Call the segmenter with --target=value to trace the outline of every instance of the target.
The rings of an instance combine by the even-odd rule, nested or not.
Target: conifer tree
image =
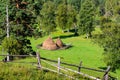
[[[40,23],[41,21],[40,25],[41,24],[40,28],[45,32],[49,33],[55,30],[56,27],[55,22],[55,6],[53,2],[49,1],[45,2],[47,3],[44,3],[40,14],[41,16]]]
[[[6,3],[8,5],[9,9],[9,14],[10,30],[10,35],[14,37],[11,38],[16,38],[12,40],[17,40],[17,44],[18,43],[22,46],[19,46],[19,54],[27,54],[35,52],[33,51],[31,46],[29,45],[31,44],[29,39],[26,38],[28,37],[32,37],[34,34],[34,30],[37,28],[33,26],[35,23],[36,15],[40,14],[39,13],[39,9],[41,9],[41,7],[38,7],[42,5],[41,4],[37,2],[39,1],[37,0],[27,0],[29,1],[23,0],[6,0],[9,2],[5,3],[2,3],[5,5],[2,7],[6,7]],[[6,28],[4,24],[3,26],[0,27],[0,29],[4,30],[2,31],[5,32],[6,32]],[[5,16],[4,15],[5,14],[7,13],[3,13],[3,15],[4,17],[5,18],[7,17]],[[6,23],[5,19],[3,21],[5,23]],[[1,40],[3,40],[5,36],[1,38],[3,39]],[[5,11],[4,8],[3,11]],[[39,4],[39,6],[37,5]],[[3,33],[2,35],[4,35]],[[3,42],[4,44],[4,41]]]
[[[68,30],[69,32],[69,30],[73,25],[76,21],[76,17],[77,11],[75,11],[74,7],[72,5],[68,4],[66,0],[64,0],[63,3],[59,4],[56,11],[56,23],[57,27],[58,27],[64,31],[64,30]]]
[[[86,34],[86,36],[87,38],[92,36],[91,33],[94,29],[94,24],[93,26],[94,22],[94,15],[95,7],[92,0],[86,0],[82,3],[80,11],[78,15],[78,20],[79,32],[80,36],[82,34]]]

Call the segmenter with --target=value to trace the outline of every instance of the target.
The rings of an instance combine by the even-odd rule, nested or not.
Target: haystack
[[[59,37],[56,41],[56,45],[60,48],[62,48],[64,45],[61,39]]]
[[[54,41],[53,41],[51,37],[49,37],[43,42],[42,47],[43,48],[49,50],[56,50],[58,48]]]

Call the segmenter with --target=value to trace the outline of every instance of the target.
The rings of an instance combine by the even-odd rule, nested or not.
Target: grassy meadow
[[[36,51],[39,51],[40,55],[43,57],[50,59],[57,60],[59,58],[61,58],[61,61],[64,62],[75,64],[79,65],[80,61],[84,62],[81,64],[86,67],[98,69],[102,69],[107,67],[103,61],[102,59],[103,57],[102,52],[103,54],[103,49],[97,45],[98,44],[93,43],[91,39],[86,39],[85,36],[73,36],[73,33],[68,33],[70,32],[65,33],[59,32],[54,32],[53,34],[52,32],[50,36],[53,38],[54,42],[59,36],[63,42],[63,43],[67,44],[71,44],[73,46],[67,49],[61,50],[57,50],[51,51],[45,50],[38,48],[40,49],[37,49],[37,45],[43,43],[44,40],[48,38],[48,36],[43,37],[39,38],[35,39],[37,38],[28,38],[30,39],[32,48]],[[90,75],[98,77],[102,77],[103,75],[103,73],[99,73],[94,71],[92,71],[81,69],[81,71]],[[111,72],[110,75],[114,76],[114,77],[118,78],[118,80],[120,79],[120,70],[117,70],[116,73]],[[27,61],[30,62],[30,61],[34,62],[37,61],[33,58],[25,58],[27,59],[17,60],[21,62]],[[69,67],[75,70],[77,70],[77,68],[71,67]],[[42,64],[45,66],[45,65],[43,62]],[[0,58],[2,59],[1,56]],[[1,48],[0,50],[2,50]]]
[[[36,47],[37,45],[42,43],[44,40],[48,38],[48,36],[47,36],[40,38],[36,39],[32,38],[30,39],[32,44],[31,44],[33,48],[35,51],[39,51],[41,56],[47,58],[57,60],[60,56],[61,60],[61,61],[74,64],[78,64],[78,66],[81,60],[83,63],[82,65],[86,67],[88,67],[98,69],[103,69],[107,67],[104,62],[103,59],[103,54],[102,56],[103,50],[103,49],[97,45],[98,44],[93,43],[91,39],[87,39],[83,38],[86,36],[80,36],[74,37],[72,33],[66,33],[56,32],[58,33],[53,33],[50,35],[53,39],[55,41],[57,37],[60,37],[62,41],[66,44],[70,44],[73,46],[68,49],[63,50],[59,50],[51,51],[41,49],[37,49]],[[82,69],[83,72],[88,74],[91,75],[98,77],[98,76],[102,77],[103,75],[103,73],[93,72],[95,71],[90,71]],[[116,73],[111,73],[113,72],[109,73],[113,76],[118,78],[119,80],[120,78],[119,73],[120,75],[120,70],[117,70]],[[76,69],[76,70],[78,69],[74,68],[72,69]]]

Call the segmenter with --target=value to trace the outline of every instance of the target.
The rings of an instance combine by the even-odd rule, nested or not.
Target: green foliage
[[[14,36],[16,40],[17,40],[19,44],[21,44],[20,53],[18,54],[24,54],[33,53],[33,51],[31,47],[30,46],[30,42],[27,38],[28,36],[30,37],[34,35],[35,35],[36,32],[33,32],[36,30],[36,26],[32,26],[36,23],[35,22],[36,17],[39,13],[39,9],[41,9],[41,7],[42,3],[40,2],[37,1],[39,0],[33,0],[35,1],[31,0],[27,1],[22,0],[18,1],[20,0],[15,1],[13,0],[8,0],[7,4],[9,8],[9,14],[10,30],[10,35]],[[5,25],[7,24],[2,24],[4,25],[0,25],[1,36],[0,37],[1,37],[1,41],[3,40],[6,35],[6,27]],[[6,21],[6,13],[2,13],[4,14],[1,16],[0,17],[0,21],[3,21],[1,22],[6,23],[5,19]],[[3,7],[5,9],[2,9],[4,12],[6,11],[5,7],[6,9],[6,3],[2,3],[4,4],[4,6],[0,6],[1,9]],[[1,18],[2,16],[4,18]],[[29,4],[30,3],[32,4]]]
[[[21,48],[21,44],[19,44],[17,40],[13,37],[8,37],[10,38],[5,37],[2,42],[2,44],[1,44],[3,49],[10,54],[18,54],[20,52],[19,48]]]
[[[65,2],[63,3],[58,5],[56,13],[56,25],[62,29],[62,30],[66,29],[67,21],[67,6]]]
[[[56,8],[60,3],[62,3],[63,0],[53,0],[55,5]]]
[[[95,13],[94,15],[95,7],[92,0],[85,0],[83,4],[80,6],[82,6],[80,11],[78,15],[78,22],[79,30],[79,34],[87,34],[87,36],[91,36],[91,33],[94,29],[94,25],[93,27],[94,21],[94,17]]]
[[[120,3],[119,2],[120,0],[106,0],[105,4],[106,14],[111,15],[111,16],[114,15],[116,6],[119,6]]]
[[[0,3],[0,45],[1,43],[1,42],[6,35],[5,29],[6,30],[4,26],[6,25],[4,21],[5,21],[6,9],[5,11],[6,7],[6,3],[9,1],[1,0],[0,1],[1,5]]]
[[[40,13],[41,14],[41,18],[39,19],[41,26],[40,24],[40,28],[42,29],[42,31],[50,33],[48,32],[50,32],[54,31],[56,27],[55,22],[55,6],[53,2],[49,1],[45,3],[44,2],[42,9]]]
[[[76,22],[76,17],[77,13],[73,7],[74,6],[68,5],[67,6],[67,27],[66,25],[67,29],[69,29],[74,26],[74,25]]]
[[[78,13],[81,7],[81,3],[82,5],[83,0],[68,0],[68,4],[69,4],[73,6],[74,6],[75,9]]]
[[[97,43],[98,42],[104,49],[104,60],[106,63],[106,64],[111,66],[113,71],[117,69],[118,68],[120,68],[120,63],[119,65],[120,61],[120,53],[119,55],[120,51],[120,36],[119,38],[120,32],[120,25],[116,23],[111,21],[111,20],[104,18],[102,19],[102,23],[103,23],[101,27],[102,33],[97,35],[97,38],[95,39]]]
[[[56,13],[56,25],[62,29],[63,30],[69,29],[68,30],[73,26],[73,25],[76,21],[76,16],[77,12],[75,11],[74,7],[70,5],[65,2],[63,2],[63,3],[58,5]]]

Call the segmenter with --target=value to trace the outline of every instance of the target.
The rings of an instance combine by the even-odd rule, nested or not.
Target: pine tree
[[[56,27],[55,22],[55,6],[53,2],[49,1],[48,0],[45,4],[44,2],[40,15],[41,13],[41,16],[40,23],[41,21],[40,25],[41,23],[40,29],[41,27],[42,31],[49,33],[55,30]]]
[[[0,4],[1,2],[0,7],[0,45],[1,43],[1,42],[6,35],[6,30],[5,32],[6,28],[6,21],[5,23],[6,17],[6,5],[8,1],[2,0],[0,0]]]
[[[27,54],[35,52],[33,51],[31,46],[29,45],[31,44],[29,39],[26,38],[28,37],[32,37],[34,34],[34,30],[37,28],[33,26],[35,23],[36,15],[40,13],[38,12],[40,8],[36,9],[38,8],[34,7],[38,5],[34,4],[35,2],[36,4],[37,0],[31,0],[27,1],[23,0],[8,0],[8,2],[7,3],[3,3],[4,5],[8,4],[9,8],[9,14],[10,30],[10,35],[14,37],[12,38],[16,38],[14,39],[18,41],[17,42],[21,45],[19,49],[20,49],[19,54]],[[3,24],[3,27],[1,25],[1,29],[5,28],[3,31],[4,33],[6,29],[5,24],[4,26]],[[4,23],[7,21],[3,20]],[[5,36],[1,39],[3,40]],[[5,19],[5,16],[4,17]]]
[[[78,13],[81,7],[81,5],[84,0],[68,0],[68,4],[72,5],[72,7],[73,5],[75,9]]]
[[[67,24],[66,29],[67,27],[68,31],[72,28],[73,30],[73,28],[76,23],[76,18],[77,12],[74,8],[74,7],[68,4],[67,7]]]
[[[93,27],[94,21],[94,13],[95,7],[92,0],[85,0],[84,3],[82,3],[80,11],[78,15],[78,20],[79,32],[80,36],[82,34],[86,34],[87,36],[86,35],[87,38],[92,36],[91,33],[94,29],[94,25]]]
[[[68,30],[69,31],[71,27],[72,27],[75,22],[76,24],[76,16],[77,12],[72,5],[68,4],[66,1],[66,0],[64,2],[58,5],[56,13],[56,23],[57,27],[58,27],[64,31],[64,30]]]
[[[65,30],[67,25],[67,4],[68,3],[64,2],[60,4],[59,4],[57,8],[56,15],[56,23],[57,27],[58,27],[63,30]]]

